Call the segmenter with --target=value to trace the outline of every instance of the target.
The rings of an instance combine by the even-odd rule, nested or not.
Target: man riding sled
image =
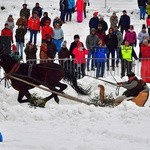
[[[137,104],[139,106],[144,106],[144,105],[146,102],[148,98],[149,92],[149,88],[145,82],[141,79],[138,79],[133,72],[131,72],[127,74],[128,78],[128,81],[124,82],[119,82],[116,84],[120,87],[123,87],[127,89],[123,94],[123,95],[116,98],[115,100],[115,104],[116,106],[120,104],[120,103],[126,99],[131,100]]]

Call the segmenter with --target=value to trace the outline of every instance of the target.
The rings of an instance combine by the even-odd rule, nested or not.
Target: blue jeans
[[[97,79],[99,77],[103,77],[104,75],[105,66],[105,62],[97,62],[96,64],[97,68],[96,75]]]
[[[94,57],[95,59],[94,55],[95,57],[95,51],[96,50],[92,49],[90,50],[89,50],[87,62],[87,69],[89,69],[89,66],[91,58],[92,57],[91,65],[91,69],[93,69],[95,65],[95,62]]]
[[[72,9],[68,9],[66,15],[66,21],[68,21],[68,17],[69,17],[69,21],[71,21],[72,17]]]
[[[16,46],[19,53],[19,55],[22,59],[23,57],[23,47],[24,43],[22,42],[16,42]]]
[[[145,19],[146,10],[145,6],[140,6],[140,19]]]
[[[36,30],[30,30],[30,41],[32,44],[32,39],[34,35],[34,45],[36,45],[37,39],[37,35],[38,31]]]
[[[61,48],[61,45],[63,40],[62,39],[58,39],[57,41],[57,39],[53,39],[53,41],[57,48],[57,52],[59,53]]]

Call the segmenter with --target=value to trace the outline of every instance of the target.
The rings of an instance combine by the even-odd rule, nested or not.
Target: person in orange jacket
[[[9,29],[8,23],[5,23],[5,27],[1,30],[1,36],[9,36],[12,43],[13,43],[13,33],[11,29]]]
[[[52,37],[53,35],[53,29],[50,25],[50,21],[48,19],[46,22],[46,25],[42,27],[42,32],[41,30],[42,38],[42,43],[46,41],[46,36],[49,35]]]
[[[84,0],[77,0],[76,3],[77,19],[77,23],[78,21],[79,23],[83,21],[84,5]]]
[[[31,16],[28,22],[28,28],[30,31],[30,41],[32,44],[32,39],[34,35],[34,45],[36,45],[37,39],[37,33],[40,32],[40,17],[39,19],[38,15],[36,11],[34,13],[33,11],[32,18]]]
[[[86,63],[86,59],[85,55],[89,54],[88,53],[88,50],[84,48],[84,47],[83,43],[79,41],[77,44],[77,47],[74,48],[73,53],[75,57],[74,61],[76,72],[76,76],[79,78],[81,78],[81,75],[80,70],[82,73],[82,77],[86,76],[85,75],[85,69]]]

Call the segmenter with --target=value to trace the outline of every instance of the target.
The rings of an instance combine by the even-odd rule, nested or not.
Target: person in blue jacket
[[[95,62],[97,70],[96,71],[96,78],[101,77],[105,76],[104,75],[105,68],[105,64],[107,57],[107,50],[106,45],[103,45],[103,41],[101,39],[98,43],[98,47],[95,48],[96,52],[95,53]]]
[[[94,12],[93,15],[92,19],[91,17],[89,21],[89,27],[91,32],[92,27],[93,29],[94,27],[97,31],[99,22],[98,12]]]
[[[70,22],[72,19],[72,13],[74,13],[75,9],[75,0],[68,0],[68,8],[66,14],[66,21],[68,21],[68,18]]]
[[[146,7],[148,0],[138,0],[137,3],[138,1],[138,6],[140,10],[140,21],[141,19],[145,20],[146,8]]]

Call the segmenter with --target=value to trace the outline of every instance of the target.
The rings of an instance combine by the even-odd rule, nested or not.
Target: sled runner
[[[138,94],[139,95],[132,99],[132,100],[136,105],[140,106],[144,106],[146,102],[147,101],[149,96],[149,92],[141,92]]]

